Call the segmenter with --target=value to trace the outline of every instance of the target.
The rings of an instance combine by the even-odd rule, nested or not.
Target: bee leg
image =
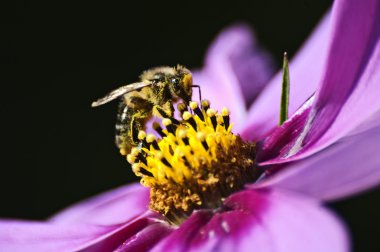
[[[199,101],[202,102],[202,100],[201,89],[199,85],[193,85],[190,87],[194,88],[198,88],[199,96]]]
[[[167,118],[172,118],[173,116],[174,106],[173,108],[172,101],[168,101],[162,105],[154,105],[153,108],[153,115],[158,116],[156,117]]]
[[[144,129],[145,122],[147,117],[147,115],[139,113],[137,113],[133,115],[130,122],[130,127],[131,131],[130,134],[131,140],[134,145],[138,145],[139,141],[140,141],[138,138],[139,131]]]
[[[169,101],[164,104],[165,105],[159,106],[161,105],[155,105],[153,108],[153,114],[158,117],[167,118],[171,119],[172,123],[179,125],[180,123],[178,120],[173,117],[173,114],[174,108],[172,104],[172,101]]]

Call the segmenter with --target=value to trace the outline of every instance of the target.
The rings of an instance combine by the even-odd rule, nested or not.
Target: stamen
[[[216,111],[213,109],[208,109],[207,112],[207,114],[211,121],[213,126],[213,128],[215,131],[217,126]]]
[[[167,118],[164,118],[162,121],[163,125],[167,128],[168,132],[173,133],[171,134],[175,134],[175,129],[177,128],[173,125],[171,120]]]
[[[165,157],[163,153],[161,152],[157,152],[156,154],[156,158],[162,162],[162,163],[168,167],[173,168],[172,166]]]
[[[202,112],[198,106],[198,103],[196,102],[190,102],[190,107],[201,120],[204,121],[204,117]]]
[[[148,134],[146,138],[146,140],[148,144],[149,145],[154,146],[152,147],[156,150],[160,150],[158,144],[154,135],[152,134]]]
[[[154,177],[152,173],[145,169],[141,167],[140,166],[139,172],[143,175],[148,176],[153,178]]]
[[[173,117],[170,118],[170,119],[174,125],[179,125],[180,123],[178,120]]]
[[[207,111],[210,107],[210,103],[209,100],[205,99],[206,100],[202,100],[201,105],[203,111]]]
[[[136,161],[139,161],[146,165],[147,165],[147,160],[145,156],[140,152],[137,156]]]
[[[188,111],[188,109],[186,105],[187,104],[181,103],[180,102],[177,106],[177,108],[181,115],[182,116],[185,111]]]
[[[189,145],[189,139],[188,139],[186,130],[180,130],[178,133],[178,137],[182,140],[185,145]]]
[[[229,122],[230,120],[229,115],[229,111],[228,109],[224,107],[222,110],[222,115],[224,123],[225,129],[228,130],[230,122]]]
[[[148,143],[146,141],[146,132],[142,130],[140,130],[138,134],[138,138],[142,144],[143,147],[146,148],[148,147]]]
[[[204,133],[202,132],[198,132],[196,136],[199,141],[201,141],[202,144],[206,151],[210,148],[209,147],[206,141],[206,137]]]
[[[140,153],[139,149],[135,147],[134,146],[131,150],[130,154],[134,156],[135,157]]]
[[[153,128],[161,137],[165,137],[166,135],[163,131],[159,123],[155,122],[153,124]]]
[[[127,157],[128,164],[129,162],[131,165],[135,163],[136,159],[136,156],[131,155],[133,154],[128,154]]]
[[[197,128],[197,125],[194,119],[190,113],[186,111],[185,113],[184,111],[183,118],[183,119],[189,123],[193,128],[196,132]]]

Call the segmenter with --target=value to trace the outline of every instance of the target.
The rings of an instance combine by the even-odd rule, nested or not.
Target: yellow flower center
[[[183,102],[177,106],[182,118],[179,122],[173,118],[166,118],[162,120],[165,130],[157,123],[153,123],[153,127],[162,138],[158,139],[153,135],[140,131],[138,136],[141,141],[138,147],[132,149],[127,159],[136,175],[140,177],[142,185],[150,188],[150,208],[164,215],[172,223],[179,224],[191,214],[196,209],[210,208],[215,209],[220,207],[225,197],[238,190],[242,189],[245,183],[255,180],[259,175],[258,171],[254,168],[255,144],[243,141],[239,136],[232,133],[232,126],[230,122],[229,111],[225,108],[219,113],[210,107],[208,100],[203,100],[200,108],[197,102],[190,102],[189,109]]]

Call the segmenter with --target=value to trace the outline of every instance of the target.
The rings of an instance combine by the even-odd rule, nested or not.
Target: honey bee
[[[137,146],[139,142],[138,137],[139,130],[145,130],[145,124],[153,115],[159,117],[173,118],[173,103],[181,99],[188,106],[192,96],[192,88],[199,88],[199,96],[201,96],[199,85],[193,85],[192,74],[188,69],[179,65],[175,67],[170,67],[166,66],[153,68],[146,71],[141,74],[139,82],[128,84],[118,88],[102,98],[92,103],[92,107],[99,106],[117,98],[122,97],[119,105],[116,126],[116,132],[115,141],[122,155],[128,154],[133,146]]]

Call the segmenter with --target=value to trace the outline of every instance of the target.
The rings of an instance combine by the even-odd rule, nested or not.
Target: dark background
[[[95,194],[124,184],[136,179],[113,144],[117,102],[96,109],[90,109],[90,102],[123,83],[134,81],[141,71],[152,66],[182,64],[192,68],[201,68],[205,51],[216,34],[229,24],[244,21],[253,27],[262,46],[270,52],[279,67],[282,53],[286,50],[293,55],[331,4],[331,1],[289,0],[285,1],[227,1],[205,2],[183,1],[150,3],[143,1],[106,2],[99,4],[14,2],[10,5],[1,7],[0,72],[1,87],[0,162],[1,171],[0,190],[0,216],[9,218],[42,219],[70,204]],[[329,205],[346,221],[353,235],[353,243],[356,251],[380,251],[377,238],[380,231],[380,189]]]

